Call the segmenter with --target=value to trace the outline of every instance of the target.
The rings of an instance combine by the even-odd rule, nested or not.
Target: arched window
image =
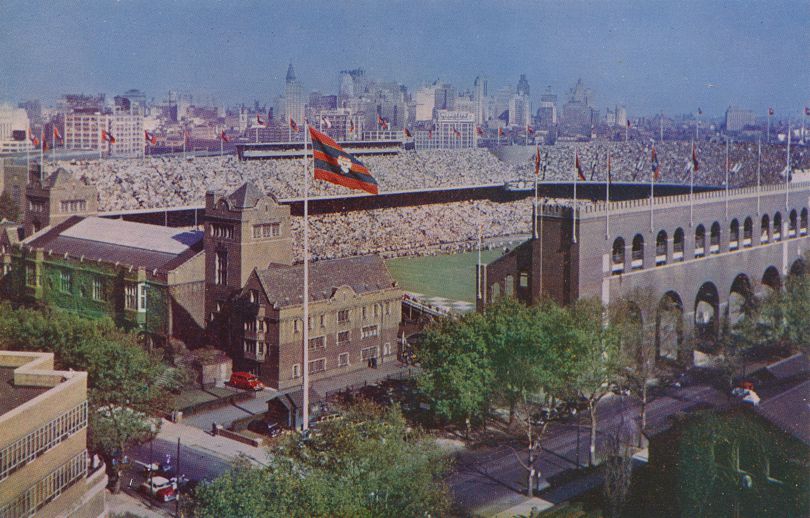
[[[618,274],[624,272],[625,256],[625,242],[623,238],[619,237],[614,240],[612,251],[612,274]]]
[[[808,221],[808,208],[803,208],[800,214],[800,235],[807,235]]]
[[[666,231],[662,230],[658,234],[656,240],[656,265],[666,264],[667,258],[667,235]]]
[[[682,228],[677,228],[674,234],[673,239],[673,259],[676,261],[682,261],[684,252],[684,232]]]
[[[497,301],[500,297],[501,293],[500,286],[500,284],[496,282],[491,285],[490,290],[490,301],[493,302]]]
[[[631,265],[632,269],[639,269],[643,267],[644,247],[644,239],[641,234],[637,234],[633,239],[632,248]]]
[[[795,209],[792,209],[789,215],[788,237],[791,238],[796,237],[797,233],[797,213]]]
[[[507,275],[505,279],[505,284],[504,293],[506,297],[514,297],[514,277],[511,275]]]
[[[780,212],[775,212],[773,219],[773,231],[772,235],[775,242],[781,240],[782,235],[782,220]]]
[[[739,248],[739,223],[737,219],[733,219],[730,225],[729,244],[729,250],[735,250]]]
[[[701,224],[697,226],[695,233],[695,246],[694,253],[695,257],[703,257],[705,254],[705,227]]]
[[[751,218],[747,217],[744,222],[743,231],[743,246],[748,247],[752,246],[753,223]]]
[[[710,253],[714,254],[719,253],[720,249],[720,226],[718,222],[714,222],[711,227],[710,234]]]
[[[761,225],[761,232],[760,243],[768,243],[770,239],[770,221],[769,216],[766,214],[762,216]]]

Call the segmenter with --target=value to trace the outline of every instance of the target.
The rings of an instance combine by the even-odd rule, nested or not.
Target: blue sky
[[[719,114],[731,103],[764,112],[768,105],[797,115],[810,98],[810,2],[672,1],[566,1],[544,2],[512,1],[311,1],[289,2],[235,0],[121,1],[59,1],[1,0],[0,5],[0,100],[14,101],[38,97],[50,102],[63,92],[104,92],[111,96],[130,88],[143,89],[149,97],[161,98],[169,88],[210,95],[227,104],[257,100],[269,103],[280,91],[290,59],[307,90],[337,91],[338,70],[363,66],[371,77],[399,81],[413,88],[438,78],[468,89],[476,75],[487,75],[491,90],[508,83],[515,84],[521,72],[526,74],[536,98],[547,84],[562,98],[580,76],[594,91],[598,108],[624,102],[632,115],[693,112],[699,105],[708,115]]]

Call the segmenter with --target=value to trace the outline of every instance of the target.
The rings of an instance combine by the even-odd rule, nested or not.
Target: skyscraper
[[[525,74],[521,74],[519,80],[517,84],[517,92],[519,95],[523,95],[528,97],[530,94],[530,87]]]
[[[488,82],[486,77],[477,76],[474,81],[473,100],[475,107],[475,121],[476,125],[481,125],[486,122],[488,118],[487,101],[486,99],[488,94]]]
[[[284,113],[285,115],[285,123],[291,118],[300,124],[304,121],[305,113],[305,103],[304,88],[301,82],[297,80],[294,69],[293,64],[290,62],[286,76],[284,101],[285,107]]]

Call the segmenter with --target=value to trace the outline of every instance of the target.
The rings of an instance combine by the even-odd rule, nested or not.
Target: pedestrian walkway
[[[467,301],[455,300],[437,296],[428,296],[420,293],[412,292],[407,292],[408,296],[424,304],[437,308],[442,311],[454,314],[461,314],[470,312],[474,310],[476,306],[472,303]]]
[[[241,454],[257,464],[264,466],[267,462],[267,454],[265,448],[258,448],[229,439],[222,436],[213,436],[208,432],[193,426],[188,426],[184,424],[179,424],[163,419],[158,439],[174,443],[179,439],[184,446],[202,451],[230,463],[235,458]]]
[[[110,518],[165,518],[172,517],[173,514],[158,507],[150,505],[143,501],[122,491],[117,494],[108,494],[106,499],[108,511]]]

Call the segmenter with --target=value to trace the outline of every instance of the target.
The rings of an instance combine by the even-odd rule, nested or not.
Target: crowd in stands
[[[310,220],[313,258],[331,258],[370,253],[393,256],[463,250],[474,247],[481,225],[485,238],[530,233],[531,229],[531,199],[504,203],[480,201],[361,211],[313,216]],[[239,161],[231,157],[197,157],[190,161],[177,157],[156,157],[143,160],[106,160],[58,164],[99,189],[99,211],[202,205],[206,190],[230,191],[248,180],[281,199],[300,197],[303,191],[303,163],[301,159]],[[485,149],[419,151],[407,151],[397,155],[362,157],[384,192],[442,187],[504,183],[509,180],[533,178],[535,148],[528,147],[525,161],[516,165],[503,162]],[[587,143],[559,143],[553,146],[540,145],[542,175],[546,180],[573,181],[577,152],[586,180],[604,181],[607,174],[607,155],[610,150],[612,180],[646,182],[651,177],[651,143],[594,141]],[[690,142],[666,142],[655,145],[661,169],[660,182],[686,183],[690,182],[691,146]],[[731,187],[756,185],[757,145],[749,143],[732,143],[729,149],[729,178]],[[724,185],[726,145],[703,142],[698,151],[699,168],[695,176],[695,184]],[[766,184],[784,181],[786,146],[762,146],[761,183]],[[337,196],[353,194],[344,188],[320,181],[311,181],[310,196]],[[791,155],[794,169],[810,170],[810,156],[801,148],[794,148]],[[301,219],[293,218],[293,230],[300,256]]]

